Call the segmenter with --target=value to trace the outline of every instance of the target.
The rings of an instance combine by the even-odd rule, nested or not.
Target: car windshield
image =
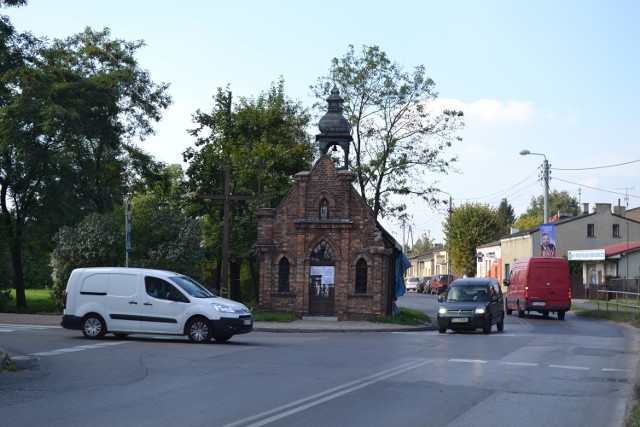
[[[177,284],[186,292],[191,296],[198,298],[217,298],[217,296],[203,286],[198,283],[194,280],[186,276],[175,276],[170,279]]]
[[[484,302],[489,301],[489,297],[487,289],[485,286],[478,286],[480,287],[472,286],[455,286],[450,288],[446,296],[446,302]]]

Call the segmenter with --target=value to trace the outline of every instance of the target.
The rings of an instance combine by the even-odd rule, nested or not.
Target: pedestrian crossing
[[[62,327],[60,326],[45,325],[27,324],[12,324],[0,323],[0,333],[7,333],[19,331],[30,330],[60,329]]]

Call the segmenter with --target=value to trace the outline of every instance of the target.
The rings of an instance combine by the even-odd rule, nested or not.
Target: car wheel
[[[559,320],[564,320],[565,318],[565,312],[563,311],[559,311],[557,314]]]
[[[214,335],[214,340],[219,343],[224,343],[228,341],[232,336],[233,335]]]
[[[198,317],[189,321],[187,328],[187,334],[190,341],[194,343],[207,343],[211,340],[212,336],[212,327],[211,322],[207,319],[202,317]]]
[[[438,330],[440,334],[442,334],[446,333],[446,328],[439,328]]]
[[[549,312],[547,311],[545,311],[542,313],[544,318],[548,318],[549,316]]]
[[[521,310],[520,305],[518,302],[518,316],[519,318],[523,318],[525,314],[524,308],[523,310],[522,308]]]
[[[498,331],[501,332],[504,330],[504,315],[502,319],[502,320],[496,324],[497,328]]]
[[[490,334],[491,332],[492,323],[490,318],[485,321],[485,322],[482,329],[484,334]]]
[[[82,332],[86,338],[93,339],[99,339],[103,337],[106,333],[106,325],[102,317],[96,314],[89,314],[83,318],[81,325]]]

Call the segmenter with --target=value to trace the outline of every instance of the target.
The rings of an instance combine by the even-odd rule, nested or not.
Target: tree
[[[523,230],[536,227],[549,221],[543,221],[544,203],[544,196],[541,195],[536,197],[532,197],[530,204],[526,212],[519,217],[515,224],[519,229]],[[560,191],[554,190],[549,193],[549,210],[550,214],[561,212],[573,215],[579,214],[580,210],[579,204],[577,198],[571,197],[567,191]]]
[[[204,261],[204,251],[201,247],[202,237],[201,219],[190,217],[187,211],[179,206],[181,197],[169,199],[159,191],[149,191],[145,193],[133,195],[132,251],[130,255],[130,267],[162,269],[179,272],[197,279],[202,278],[202,268]],[[69,276],[74,268],[89,266],[123,266],[125,257],[125,232],[124,207],[120,206],[107,214],[92,213],[88,215],[76,226],[63,226],[55,236],[56,246],[51,258],[55,273],[56,281],[52,294],[55,300],[60,302]],[[166,174],[171,175],[168,193],[178,193],[184,182],[180,167],[176,165],[165,169]],[[137,183],[141,187],[148,186],[158,188],[154,184]]]
[[[446,247],[450,247],[450,254],[453,271],[470,276],[474,276],[476,271],[476,250],[477,246],[496,240],[500,237],[502,231],[499,214],[496,209],[486,205],[474,203],[467,203],[452,209],[451,216],[443,224],[445,233]]]
[[[507,199],[503,198],[501,201],[497,211],[500,219],[500,223],[502,230],[502,235],[508,235],[510,231],[510,227],[514,224],[515,220],[515,216],[513,207],[508,203]]]
[[[435,249],[434,240],[429,233],[425,233],[420,237],[419,237],[413,246],[412,249],[411,255],[417,255],[430,252]]]
[[[232,172],[231,190],[233,194],[257,196],[255,200],[247,203],[234,202],[230,206],[231,220],[229,257],[232,265],[233,280],[237,275],[239,262],[251,260],[255,252],[252,247],[256,237],[255,209],[259,206],[276,206],[293,186],[295,173],[310,169],[314,151],[306,131],[310,119],[307,111],[299,103],[286,98],[284,91],[284,80],[280,80],[256,98],[241,98],[233,105],[230,91],[219,88],[214,98],[214,106],[210,114],[197,110],[193,120],[198,126],[189,132],[197,138],[194,148],[189,148],[183,155],[189,166],[187,170],[189,194],[195,197],[207,194],[224,194],[224,168],[230,165]],[[205,216],[204,222],[205,248],[208,252],[208,259],[222,261],[223,204],[214,201],[201,204],[197,214]],[[213,277],[214,286],[219,287],[218,279]],[[211,274],[220,274],[218,269]]]
[[[13,42],[13,57],[20,58],[12,68],[2,70],[2,95],[0,131],[0,202],[2,218],[11,255],[17,307],[25,307],[23,249],[25,234],[36,218],[52,230],[63,224],[73,224],[90,212],[106,213],[122,202],[128,178],[124,172],[130,164],[129,156],[138,150],[133,145],[134,140],[144,138],[153,133],[152,122],[160,120],[162,110],[172,101],[166,93],[168,85],[152,83],[147,72],[139,68],[134,56],[143,43],[109,39],[109,29],[97,32],[88,28],[82,33],[50,44],[29,39],[30,44]]]
[[[351,168],[356,174],[360,192],[374,211],[375,217],[392,215],[397,216],[406,210],[406,206],[398,196],[418,196],[432,203],[433,183],[428,180],[429,173],[449,173],[458,157],[445,158],[445,151],[456,141],[462,141],[455,133],[464,126],[461,120],[463,112],[448,110],[434,113],[434,102],[438,97],[433,80],[427,77],[424,65],[417,66],[411,73],[403,71],[401,66],[390,61],[385,53],[376,46],[363,46],[360,55],[356,53],[353,46],[349,46],[346,56],[332,59],[328,76],[319,78],[317,84],[311,88],[315,96],[322,100],[315,105],[323,111],[326,105],[324,101],[333,85],[337,85],[344,100],[346,117],[353,127],[354,137],[351,147],[354,155]]]

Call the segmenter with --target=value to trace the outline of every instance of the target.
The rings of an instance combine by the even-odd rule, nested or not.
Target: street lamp
[[[549,164],[547,159],[545,155],[541,153],[534,153],[527,150],[523,150],[518,154],[523,155],[539,155],[544,157],[543,168],[544,190],[544,214],[543,223],[548,223],[549,219]]]
[[[451,274],[451,236],[448,236],[447,241],[447,274]],[[451,229],[452,223],[451,225],[452,203],[452,195],[445,191],[438,189],[432,189],[436,192],[443,193],[449,195],[449,206],[448,213],[449,217],[448,221],[451,233]]]

